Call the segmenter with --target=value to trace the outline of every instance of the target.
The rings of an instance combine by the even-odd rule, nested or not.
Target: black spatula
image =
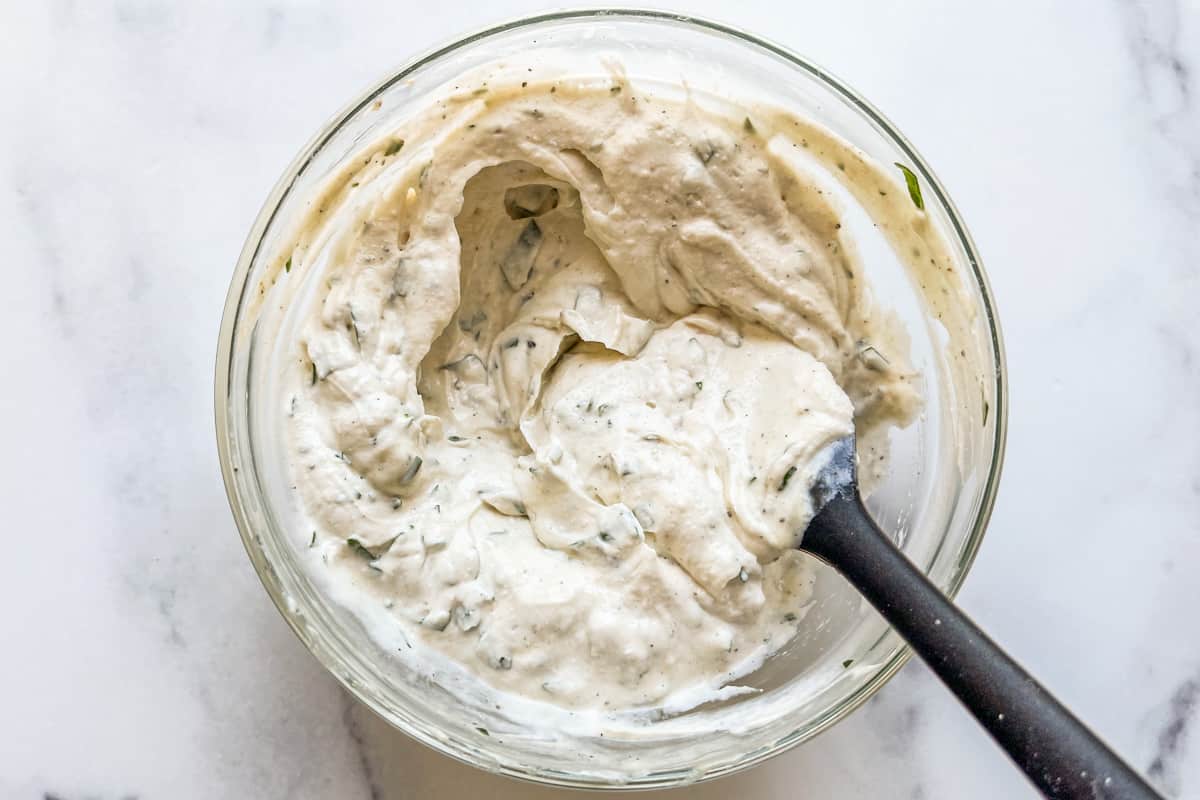
[[[830,459],[811,488],[815,515],[798,546],[830,564],[855,586],[922,658],[1046,797],[1067,800],[1162,800],[1140,776],[976,626],[911,563],[871,519],[858,493],[854,438],[849,436],[829,447]]]

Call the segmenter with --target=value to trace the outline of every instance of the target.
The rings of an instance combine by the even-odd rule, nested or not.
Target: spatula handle
[[[911,563],[871,519],[856,491],[849,489],[835,494],[816,516],[804,534],[800,548],[822,558],[847,578],[903,637],[994,738],[1046,797],[1067,800],[1162,800],[1147,783],[962,613]]]

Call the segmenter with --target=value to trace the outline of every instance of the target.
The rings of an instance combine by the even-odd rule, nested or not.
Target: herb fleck
[[[285,272],[290,272],[292,264],[292,259],[289,255],[289,257],[285,263]]]
[[[748,116],[744,118],[743,125],[743,129],[748,133],[755,133],[756,129],[749,117]]]
[[[407,483],[414,479],[421,468],[423,462],[420,456],[413,456],[408,466],[400,479],[400,483]]]
[[[316,546],[317,534],[315,530],[313,530],[312,533],[309,545],[310,549]]]
[[[910,197],[915,206],[920,210],[924,211],[924,204],[921,190],[917,176],[910,168],[898,162],[894,162],[904,175],[905,180]]]
[[[349,549],[357,555],[372,561],[375,559],[375,555],[357,538],[351,537],[346,540],[346,544]]]
[[[848,668],[854,663],[854,659],[847,659],[842,662],[843,668]]]
[[[383,153],[385,157],[394,155],[401,150],[405,143],[403,139],[396,139],[390,143]]]
[[[520,290],[529,279],[538,253],[544,237],[540,227],[535,220],[531,219],[501,259],[499,265],[506,281],[513,290]]]
[[[791,466],[785,473],[778,488],[778,491],[782,492],[786,487],[797,470],[797,466]]]

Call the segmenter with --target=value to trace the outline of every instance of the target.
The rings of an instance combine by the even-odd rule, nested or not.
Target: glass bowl
[[[961,585],[983,536],[1000,476],[1008,399],[1001,338],[986,277],[966,228],[937,179],[911,145],[877,110],[827,72],[778,46],[721,24],[665,13],[637,10],[574,10],[531,17],[480,31],[413,60],[345,107],[310,141],[283,174],[254,223],[235,270],[220,332],[215,385],[217,435],[221,468],[232,509],[250,559],[275,604],[304,644],[351,693],[394,726],[438,751],[485,770],[546,783],[582,787],[657,788],[716,777],[747,767],[812,737],[859,707],[902,666],[910,653],[902,641],[833,571],[819,566],[814,601],[799,635],[755,672],[740,681],[760,692],[647,721],[634,736],[610,738],[531,729],[497,717],[471,688],[418,675],[383,649],[354,616],[330,597],[300,563],[297,512],[286,489],[288,479],[274,407],[272,360],[288,282],[300,279],[282,265],[279,250],[310,196],[347,159],[423,106],[457,75],[498,58],[569,52],[573,74],[605,74],[616,56],[633,79],[688,85],[740,102],[765,102],[816,120],[878,164],[911,167],[922,189],[929,234],[941,238],[954,265],[933,281],[915,276],[884,242],[867,240],[860,253],[872,290],[899,319],[911,340],[912,362],[922,375],[925,409],[918,421],[890,434],[893,463],[867,502],[879,522],[939,587],[952,596]]]

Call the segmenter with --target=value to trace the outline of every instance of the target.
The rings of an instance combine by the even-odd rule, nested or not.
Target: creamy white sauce
[[[802,624],[813,581],[809,559],[793,548],[811,516],[807,492],[824,446],[856,429],[874,470],[883,469],[886,427],[910,421],[920,403],[903,343],[871,302],[833,199],[798,165],[797,154],[836,165],[860,195],[903,195],[898,184],[815,127],[775,111],[726,112],[661,97],[621,78],[609,81],[563,79],[463,87],[413,119],[328,182],[281,263],[305,285],[286,374],[287,439],[295,493],[312,523],[311,549],[345,601],[373,618],[380,609],[414,647],[435,650],[495,689],[572,709],[627,709],[709,699],[788,641]],[[891,199],[868,208],[888,228],[916,213]]]

